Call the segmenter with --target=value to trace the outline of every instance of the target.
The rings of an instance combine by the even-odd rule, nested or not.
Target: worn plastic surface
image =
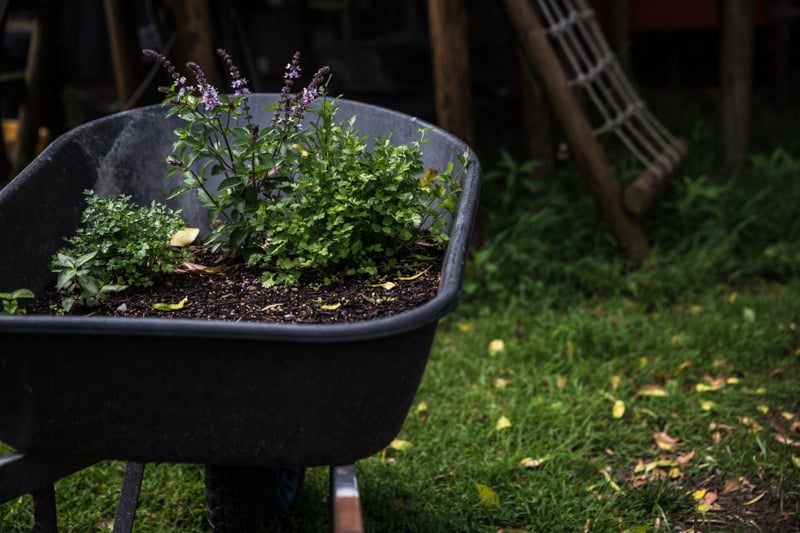
[[[450,231],[439,292],[433,300],[411,311],[380,320],[334,325],[307,325],[103,317],[0,316],[0,440],[21,451],[54,455],[157,462],[212,462],[218,464],[274,466],[348,464],[382,450],[399,432],[420,381],[439,319],[454,309],[459,300],[471,229],[476,215],[481,169],[476,157],[463,142],[434,126],[424,149],[426,167],[441,168],[467,150],[471,160],[466,172],[455,164],[464,189]],[[125,193],[141,204],[164,200],[178,178],[165,179],[167,157],[178,122],[164,120],[164,108],[158,105],[127,111],[91,122],[59,137],[0,193],[0,291],[28,288],[36,292],[55,282],[46,264],[77,226],[84,206],[83,189],[94,189],[100,196]],[[383,108],[342,100],[338,117],[357,115],[356,127],[364,135],[392,135],[395,143],[417,140],[419,128],[432,126],[415,118]],[[167,203],[181,209],[188,224],[205,227],[206,215],[191,193]],[[277,95],[254,95],[253,110],[260,110]],[[257,120],[267,123],[272,113],[264,110]]]

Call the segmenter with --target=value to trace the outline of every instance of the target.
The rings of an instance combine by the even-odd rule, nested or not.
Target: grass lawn
[[[800,140],[783,131],[791,116],[766,112],[757,115],[751,165],[738,176],[722,178],[713,172],[713,128],[701,118],[669,127],[690,137],[691,153],[659,201],[640,221],[654,246],[651,258],[638,271],[627,268],[572,161],[558,164],[552,193],[541,196],[526,177],[526,165],[509,155],[482,159],[486,173],[483,196],[485,244],[471,256],[461,307],[442,321],[422,383],[402,431],[390,448],[357,464],[365,526],[374,532],[715,532],[800,531],[800,219]],[[206,531],[201,465],[147,465],[135,531]],[[107,461],[58,481],[56,486],[59,526],[65,531],[110,531],[125,464]],[[274,531],[327,531],[328,469],[310,468],[297,504],[276,520]],[[31,498],[26,496],[0,506],[0,531],[29,531],[32,526]],[[635,168],[622,153],[612,157],[623,180]]]

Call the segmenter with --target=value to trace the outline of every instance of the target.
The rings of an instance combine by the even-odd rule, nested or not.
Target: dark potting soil
[[[260,270],[240,263],[225,264],[220,257],[212,254],[205,248],[195,246],[193,263],[206,266],[225,265],[219,273],[206,273],[190,270],[159,275],[152,286],[146,288],[132,287],[118,293],[112,293],[97,306],[73,308],[70,315],[177,318],[234,321],[266,321],[284,323],[341,323],[369,320],[386,317],[417,307],[433,298],[438,290],[443,252],[439,247],[425,246],[410,251],[398,259],[398,264],[378,280],[348,275],[341,283],[327,284],[310,276],[303,276],[299,284],[290,288],[264,288],[260,282]],[[62,297],[53,288],[36,299],[27,309],[28,314],[53,314]],[[186,298],[183,308],[166,311],[155,309],[155,303],[177,304]],[[425,261],[420,260],[419,255],[424,255]]]

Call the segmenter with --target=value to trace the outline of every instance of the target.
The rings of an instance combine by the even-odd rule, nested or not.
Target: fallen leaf
[[[625,413],[625,409],[626,409],[624,401],[620,400],[615,400],[612,410],[612,415],[615,419],[619,419],[623,417]]]
[[[800,441],[795,440],[790,438],[785,435],[781,434],[777,434],[774,436],[774,440],[782,444],[796,447],[800,447]]]
[[[742,504],[745,506],[753,505],[754,504],[760,500],[766,495],[763,491],[762,493],[750,500]]]
[[[505,349],[504,341],[501,339],[494,339],[489,343],[488,350],[489,356],[493,356],[504,351]]]
[[[525,457],[518,463],[527,469],[534,469],[540,466],[547,458],[540,458],[536,459],[529,457]]]
[[[800,469],[800,457],[792,455],[793,456],[791,458],[792,462],[796,468]]]
[[[420,277],[426,273],[429,269],[431,267],[428,267],[428,268],[413,275],[405,277],[398,277],[399,280],[404,281],[412,281]]]
[[[769,412],[769,407],[765,405],[760,405],[756,406],[756,408],[759,412],[765,415]]]
[[[740,417],[740,421],[743,425],[747,426],[754,431],[759,431],[764,428],[753,419],[749,417]]]
[[[478,492],[479,497],[482,503],[486,507],[494,507],[498,506],[500,502],[497,494],[489,487],[480,483],[475,482],[475,486]]]
[[[410,446],[411,442],[406,440],[400,439],[394,439],[389,445],[388,447],[395,450],[401,451],[406,449]]]
[[[655,385],[644,385],[637,393],[638,395],[648,397],[667,397],[667,392],[663,387]]]
[[[676,461],[679,465],[684,465],[688,463],[695,455],[695,450],[691,450],[685,454],[679,456]]]
[[[617,375],[613,375],[611,378],[610,382],[611,388],[612,391],[616,391],[621,383],[622,382],[622,378],[621,377]]]
[[[652,434],[654,441],[658,448],[667,451],[672,451],[675,447],[677,441],[675,438],[671,437],[665,432],[658,432]]]
[[[342,306],[341,302],[337,302],[339,303],[331,304],[326,304],[320,305],[320,308],[324,310],[335,310]]]
[[[510,380],[505,379],[501,378],[497,378],[494,382],[494,387],[497,388],[505,388],[510,382]]]
[[[678,465],[677,461],[666,459],[661,459],[653,461],[647,463],[639,462],[634,469],[634,473],[647,473],[657,468],[672,468]]]
[[[512,426],[512,424],[509,419],[505,416],[503,414],[498,420],[495,426],[496,430],[500,431],[508,428]]]
[[[608,483],[612,488],[614,490],[617,492],[621,492],[621,489],[617,483],[612,480],[610,475],[607,470],[603,469],[599,470]]]
[[[415,410],[415,414],[421,417],[424,417],[427,413],[427,406],[426,402],[422,401],[423,402],[420,402]]]
[[[709,411],[715,408],[717,404],[715,402],[711,401],[701,401],[700,405],[702,410],[705,411]]]
[[[725,386],[726,382],[726,378],[712,378],[709,376],[704,377],[705,383],[700,383],[696,384],[695,389],[698,392],[706,392],[719,390]]]
[[[175,271],[185,273],[208,274],[212,274],[221,272],[225,269],[225,265],[223,264],[215,266],[208,266],[189,262],[185,262],[180,266],[183,266]]]
[[[567,383],[567,379],[563,376],[557,376],[556,379],[556,387],[559,391],[560,390],[564,389]]]
[[[180,230],[173,234],[170,240],[170,245],[177,247],[183,247],[194,242],[199,234],[199,228],[185,228]]]
[[[185,297],[177,303],[172,304],[166,303],[154,303],[152,307],[157,310],[162,311],[171,311],[183,309],[188,301],[188,297]]]
[[[379,288],[377,287],[383,288],[386,290],[390,290],[397,286],[396,285],[396,284],[390,281],[385,282],[377,284],[372,284],[368,286],[372,287]]]

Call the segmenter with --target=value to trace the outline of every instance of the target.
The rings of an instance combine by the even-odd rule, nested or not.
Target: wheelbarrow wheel
[[[264,468],[205,465],[205,494],[207,519],[213,533],[237,533],[262,531],[278,513],[287,509],[294,503],[303,483],[305,472],[304,467],[288,468]]]

